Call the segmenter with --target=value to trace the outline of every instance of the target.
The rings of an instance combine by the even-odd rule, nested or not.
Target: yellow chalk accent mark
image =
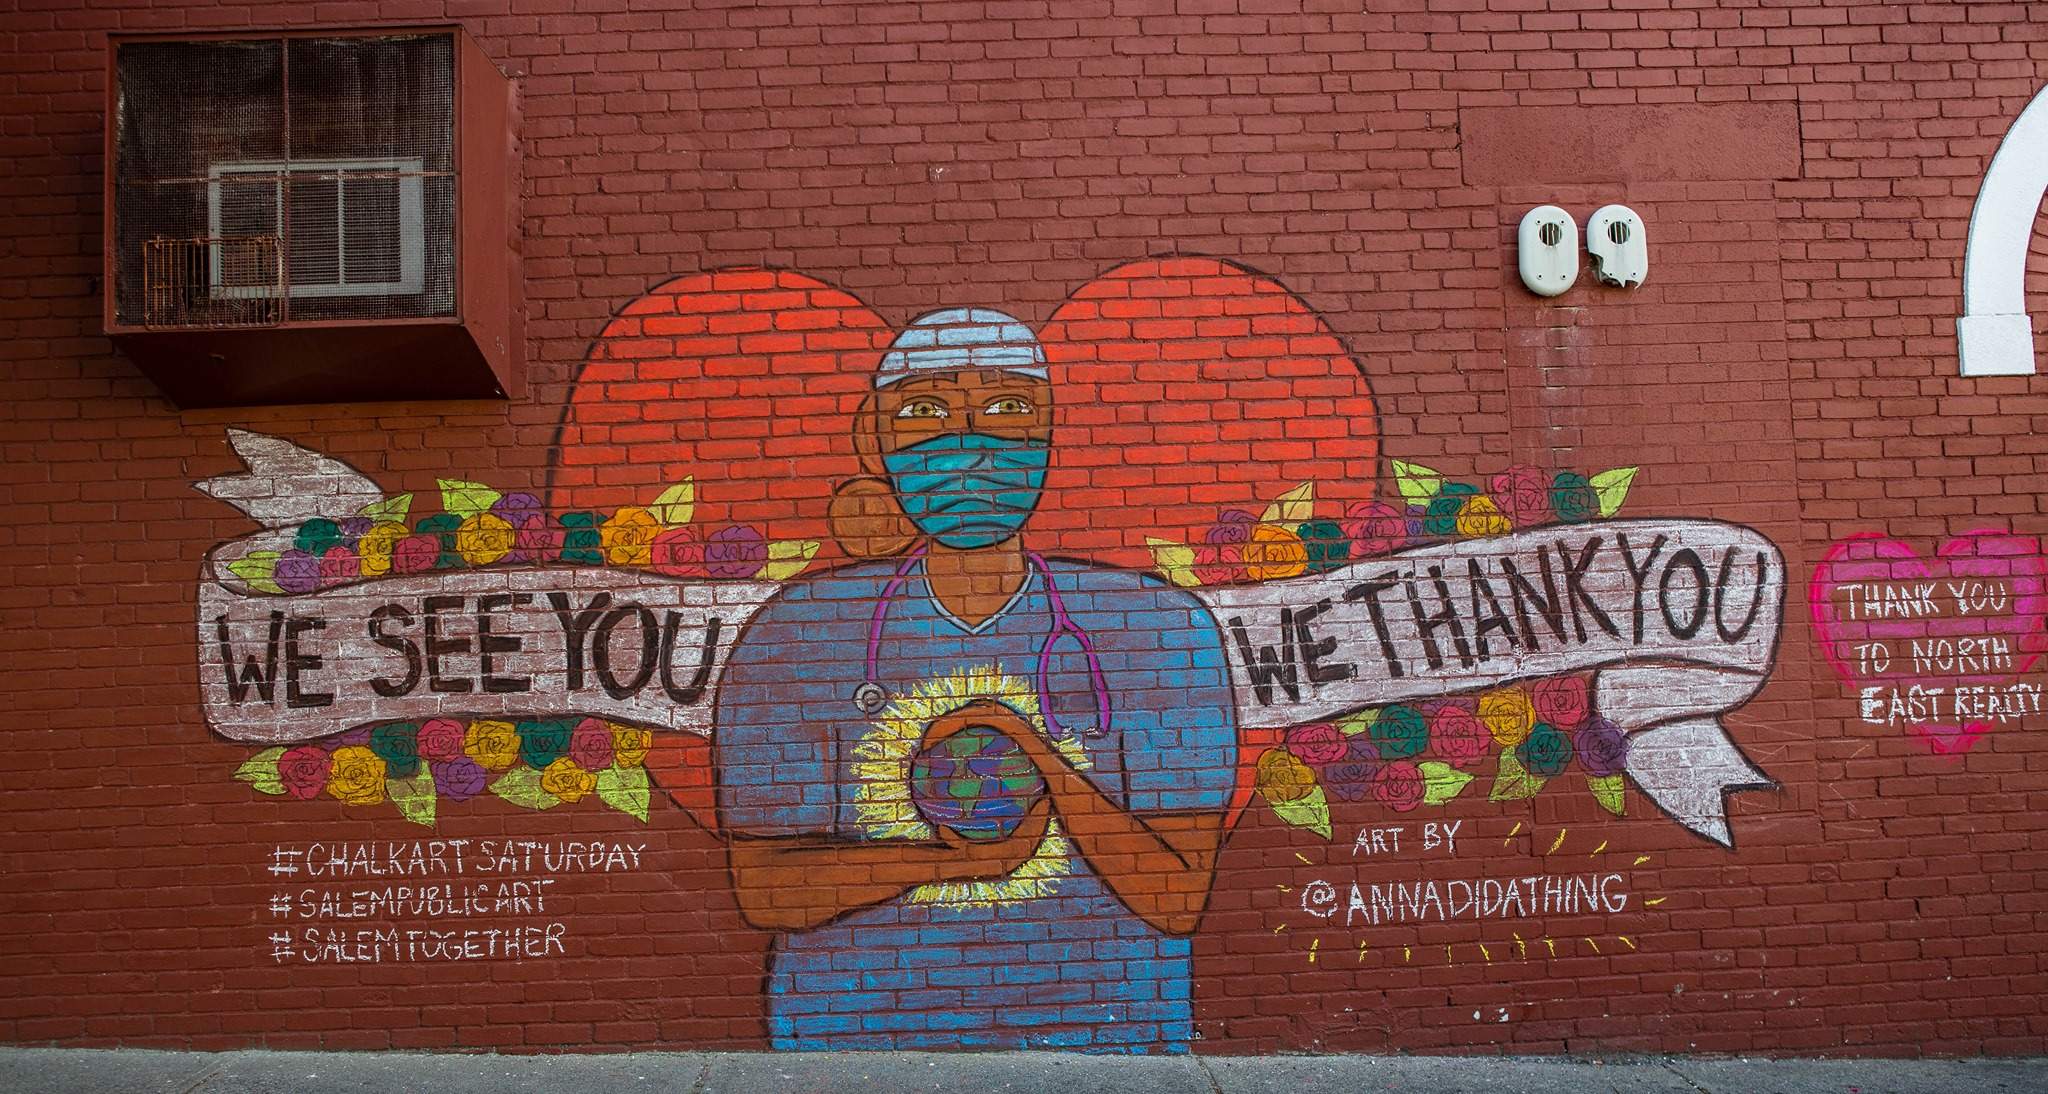
[[[1407,946],[1403,946],[1403,958],[1404,962],[1409,961],[1412,954],[1411,948]]]
[[[1512,841],[1516,834],[1518,834],[1522,825],[1522,821],[1517,820],[1508,835],[1503,841],[1503,847],[1508,846]]]
[[[1311,861],[1299,852],[1298,851],[1293,854],[1300,862],[1306,865],[1312,865]]]
[[[1283,923],[1275,927],[1273,933],[1277,934],[1282,932],[1286,929],[1287,925]]]
[[[1597,954],[1601,953],[1600,949],[1596,941],[1591,938],[1584,938],[1584,940],[1593,950]]]
[[[1555,942],[1547,937],[1542,939],[1548,950],[1550,956],[1555,957]]]
[[[1627,936],[1617,936],[1622,942],[1628,945],[1631,950],[1635,950],[1638,948],[1634,942]]]
[[[1312,940],[1309,952],[1309,963],[1314,964],[1317,959],[1317,953],[1319,945],[1319,938]]]
[[[1516,947],[1518,952],[1518,956],[1526,958],[1527,948],[1525,941],[1520,938],[1518,932],[1511,932]]]
[[[1608,845],[1608,841],[1602,840],[1598,846],[1590,853],[1588,857],[1593,857],[1598,855],[1604,851]]]
[[[1645,901],[1645,906],[1656,906],[1664,903],[1667,897],[1659,897]]]
[[[1649,861],[1650,861],[1651,856],[1647,855],[1638,855],[1633,861],[1632,865],[1641,865]]]
[[[1546,853],[1553,854],[1557,852],[1565,841],[1569,829],[1561,829],[1556,839]]]
[[[1489,963],[1491,960],[1490,952],[1484,943],[1477,943],[1478,947],[1481,951],[1483,959]]]

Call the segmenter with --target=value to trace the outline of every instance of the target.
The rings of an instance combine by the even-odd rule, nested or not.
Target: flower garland
[[[1549,781],[1575,768],[1600,806],[1617,817],[1625,812],[1624,771],[1629,742],[1623,729],[1595,712],[1590,677],[1579,673],[1490,690],[1477,696],[1362,710],[1331,723],[1304,724],[1287,730],[1282,743],[1259,754],[1252,777],[1256,791],[1284,822],[1331,837],[1331,798],[1405,812],[1458,799],[1491,755],[1494,775],[1489,797],[1493,802],[1533,798]],[[1312,482],[1283,493],[1256,518],[1244,510],[1225,510],[1196,545],[1150,540],[1158,572],[1184,588],[1288,579],[1422,544],[1496,536],[1552,524],[1576,524],[1617,514],[1638,470],[1618,468],[1590,476],[1513,466],[1491,477],[1485,487],[1449,480],[1433,469],[1397,460],[1391,463],[1403,504],[1356,502],[1338,519],[1318,518]]]
[[[650,803],[649,777],[643,765],[654,738],[651,730],[594,719],[522,721],[435,719],[420,723],[396,723],[354,730],[323,742],[266,749],[243,763],[234,776],[265,794],[308,800],[324,794],[348,805],[377,805],[389,799],[407,820],[430,826],[435,821],[438,800],[465,801],[485,791],[521,807],[543,810],[592,798],[646,822]]]

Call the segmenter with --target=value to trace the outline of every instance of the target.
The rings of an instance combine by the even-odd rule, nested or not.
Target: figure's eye
[[[986,406],[984,413],[992,415],[1027,415],[1032,413],[1032,406],[1027,400],[1014,396],[1005,396],[993,400]]]
[[[942,419],[949,416],[949,411],[943,401],[927,398],[920,398],[904,403],[897,412],[896,417],[903,419],[917,418],[928,419]]]

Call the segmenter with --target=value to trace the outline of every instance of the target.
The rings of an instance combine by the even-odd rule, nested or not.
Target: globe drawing
[[[945,826],[971,839],[994,840],[1011,834],[1047,788],[1035,764],[1010,737],[989,725],[973,725],[935,741],[927,739],[912,758],[910,777],[913,804],[929,823]]]

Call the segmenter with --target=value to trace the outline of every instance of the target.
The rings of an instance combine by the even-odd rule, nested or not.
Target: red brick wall
[[[1239,337],[1245,369],[1199,391],[1171,367],[1104,354],[1054,359],[1092,389],[1062,401],[1059,429],[1091,441],[1095,464],[1060,464],[1043,547],[1144,568],[1146,535],[1200,542],[1212,515],[1315,479],[1323,518],[1395,489],[1392,459],[1481,485],[1511,465],[1580,473],[1639,467],[1622,514],[1737,522],[1770,537],[1786,559],[1785,615],[1769,684],[1728,719],[1732,738],[1778,785],[1729,798],[1732,849],[1690,833],[1632,787],[1616,819],[1570,775],[1530,800],[1486,801],[1492,767],[1453,803],[1402,814],[1329,797],[1331,836],[1292,825],[1257,793],[1224,837],[1192,954],[1192,1018],[1198,1051],[1619,1051],[1952,1054],[2044,1052],[2044,713],[1964,741],[1860,721],[1855,689],[1830,667],[1806,607],[1810,580],[1838,543],[1877,532],[1923,555],[1965,530],[2048,534],[2035,378],[1960,379],[1953,333],[1971,199],[2001,134],[2048,78],[2048,8],[2023,4],[1367,3],[765,4],[664,11],[623,4],[367,3],[226,6],[18,4],[0,19],[0,423],[0,684],[8,725],[0,1039],[20,1043],[379,1048],[765,1047],[771,932],[741,913],[708,791],[708,749],[658,746],[662,777],[647,822],[585,802],[535,814],[489,796],[442,805],[433,833],[382,807],[262,795],[232,774],[262,746],[223,739],[202,715],[194,615],[205,554],[255,526],[191,484],[236,471],[229,426],[289,438],[428,503],[442,477],[546,495],[561,508],[641,504],[728,439],[778,439],[699,484],[705,517],[828,542],[824,492],[853,457],[843,420],[863,385],[802,406],[803,386],[740,403],[660,371],[680,330],[637,344],[653,287],[730,266],[799,271],[873,311],[867,341],[831,347],[824,371],[858,375],[911,318],[942,307],[1001,308],[1056,344],[1062,305],[1113,269],[1157,255],[1211,256],[1292,293],[1282,332],[1186,329],[1135,336],[1152,347]],[[100,185],[107,33],[459,20],[520,87],[529,396],[509,403],[366,404],[178,413],[99,333]],[[638,870],[562,873],[537,921],[564,924],[562,952],[516,961],[335,963],[273,958],[270,935],[310,925],[272,912],[274,848],[427,838],[645,843]],[[1308,885],[1585,872],[1621,873],[1632,899],[1618,914],[1344,929],[1303,910]],[[1515,278],[1514,225],[1530,206],[1556,202],[1579,218],[1618,200],[1644,214],[1652,259],[1647,284],[1535,298]],[[566,442],[623,451],[587,474],[554,449],[567,415]],[[574,386],[588,359],[623,368],[603,401]],[[1415,843],[1423,822],[1461,822],[1456,856]],[[1399,852],[1353,852],[1361,829],[1406,825]],[[1260,399],[1303,400],[1299,412],[1247,413]]]

